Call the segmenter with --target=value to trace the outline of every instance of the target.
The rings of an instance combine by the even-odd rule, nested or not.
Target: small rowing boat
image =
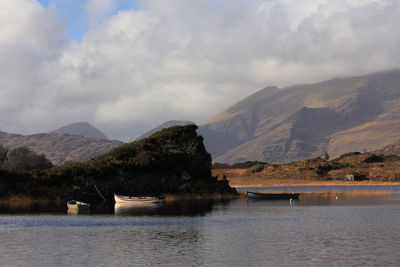
[[[140,197],[124,196],[116,194],[114,194],[114,198],[116,203],[131,204],[158,204],[163,202],[165,198],[149,196],[145,197]]]
[[[79,201],[73,200],[69,200],[71,201],[67,201],[67,204],[68,210],[89,210],[90,206],[90,204]]]
[[[256,199],[275,200],[281,200],[292,199],[294,200],[299,198],[300,193],[263,193],[246,191],[248,198],[252,199]]]

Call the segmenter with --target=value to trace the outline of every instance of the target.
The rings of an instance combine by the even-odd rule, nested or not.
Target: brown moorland
[[[385,184],[400,184],[400,157],[396,156],[388,156],[378,155],[371,153],[363,153],[355,152],[345,154],[338,158],[330,161],[319,158],[313,158],[294,162],[287,164],[272,164],[257,162],[238,165],[214,164],[212,172],[214,176],[218,176],[219,179],[223,179],[224,174],[229,181],[231,186],[236,187],[267,186],[302,185],[362,185]]]

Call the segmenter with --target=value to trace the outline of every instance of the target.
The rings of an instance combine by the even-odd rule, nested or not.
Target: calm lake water
[[[244,198],[222,202],[202,201],[180,202],[152,208],[130,209],[126,208],[100,207],[86,215],[68,215],[64,207],[36,207],[24,208],[0,207],[0,266],[219,266],[398,266],[400,261],[400,186],[328,187],[287,187],[275,188],[276,191],[303,192],[299,200],[292,203],[288,201],[251,201]],[[264,191],[268,188],[252,188],[252,190]]]

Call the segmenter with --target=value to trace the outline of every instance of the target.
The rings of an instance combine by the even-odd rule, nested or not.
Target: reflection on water
[[[114,203],[105,203],[97,208],[93,207],[89,215],[81,216],[66,216],[66,209],[54,212],[49,210],[45,213],[30,211],[31,215],[18,215],[9,210],[0,209],[4,215],[0,215],[0,266],[182,266],[287,266],[291,265],[304,266],[397,266],[400,261],[400,255],[397,249],[400,245],[400,185],[396,188],[377,188],[369,187],[371,194],[361,193],[357,194],[346,188],[346,194],[337,189],[321,190],[313,192],[303,187],[304,196],[290,205],[289,200],[269,201],[255,201],[244,198],[224,202],[208,201],[179,201],[152,207],[129,208],[119,207],[114,210]],[[335,192],[340,196],[333,196],[320,191]]]
[[[82,210],[74,209],[67,209],[67,214],[70,215],[88,215],[90,214],[90,210],[88,209],[80,209]]]
[[[65,213],[67,209],[66,204],[34,204],[16,203],[10,202],[12,203],[2,202],[0,204],[0,214],[37,214],[44,213],[61,214],[65,214]]]
[[[115,215],[147,215],[156,214],[160,204],[149,203],[145,203],[140,205],[124,204],[116,203],[114,207],[114,211]]]
[[[173,216],[203,216],[212,211],[212,207],[217,202],[214,200],[187,200],[183,201],[166,202],[159,204],[136,205],[122,204],[115,204],[114,209],[115,215],[130,216],[156,215]]]

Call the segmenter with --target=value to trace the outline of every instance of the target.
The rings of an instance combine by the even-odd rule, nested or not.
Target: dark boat
[[[299,197],[300,193],[263,193],[246,191],[248,198],[253,199],[275,200],[282,200],[291,199],[295,200],[299,199]]]

